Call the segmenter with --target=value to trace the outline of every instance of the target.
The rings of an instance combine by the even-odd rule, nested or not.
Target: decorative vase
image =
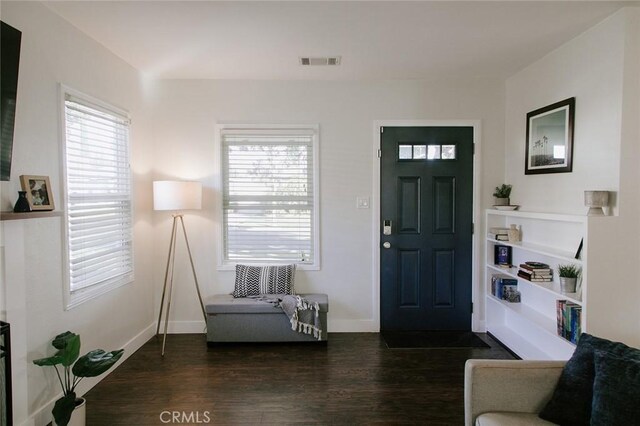
[[[26,197],[26,191],[18,191],[19,196],[14,206],[13,212],[30,212],[31,210],[29,203]]]
[[[508,241],[511,243],[519,242],[520,240],[520,230],[518,226],[514,224],[511,224],[509,229],[508,232]]]
[[[561,277],[560,278],[560,282],[561,292],[564,293],[575,293],[576,291],[577,278]]]
[[[590,207],[587,216],[603,216],[604,212],[603,207],[608,206],[609,198],[609,191],[584,191],[584,198],[585,206]]]
[[[510,205],[510,198],[499,198],[495,197],[494,200],[494,205],[499,206],[506,206]]]
[[[76,405],[67,426],[86,426],[86,399],[82,398],[76,398]]]

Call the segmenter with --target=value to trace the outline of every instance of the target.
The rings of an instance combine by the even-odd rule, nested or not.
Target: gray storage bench
[[[311,335],[305,334],[293,331],[289,319],[282,310],[270,303],[249,298],[235,298],[231,295],[212,295],[205,301],[207,316],[207,341],[211,343],[232,342],[305,342],[320,341]],[[327,341],[327,324],[328,298],[326,294],[299,294],[303,298],[312,303],[319,302],[319,312],[322,328],[321,341]]]

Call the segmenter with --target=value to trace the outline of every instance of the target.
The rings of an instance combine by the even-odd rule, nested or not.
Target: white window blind
[[[67,250],[69,287],[71,295],[101,292],[133,280],[132,243],[132,217],[131,178],[129,164],[129,120],[126,114],[73,95],[65,94],[64,107],[65,129],[65,159]]]
[[[316,200],[314,181],[314,141],[316,134],[315,129],[230,129],[222,131],[224,245],[225,260],[236,262],[247,261],[312,264],[316,263],[315,242],[315,215],[314,204]]]

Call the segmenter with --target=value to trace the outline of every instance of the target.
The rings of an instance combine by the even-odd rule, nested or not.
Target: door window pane
[[[427,157],[427,152],[426,145],[414,145],[413,148],[413,159],[426,159]]]
[[[428,145],[427,159],[431,160],[436,159],[440,159],[440,145]]]
[[[456,146],[454,145],[442,145],[442,159],[455,159],[456,157]]]
[[[412,159],[413,152],[412,151],[412,145],[400,145],[399,148],[399,159]]]

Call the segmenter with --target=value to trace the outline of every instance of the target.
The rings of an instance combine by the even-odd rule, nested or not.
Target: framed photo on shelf
[[[525,159],[525,175],[538,174],[572,172],[573,137],[575,97],[567,99],[527,113]]]
[[[575,255],[575,259],[576,259],[580,260],[581,258],[582,251],[583,247],[583,237],[580,242],[577,250]]]
[[[49,211],[54,210],[54,203],[49,176],[20,175],[20,179],[22,190],[26,192],[26,196],[32,211]]]
[[[500,245],[494,245],[494,263],[501,267],[507,267],[505,268],[511,267],[512,263],[512,249],[510,246]]]

